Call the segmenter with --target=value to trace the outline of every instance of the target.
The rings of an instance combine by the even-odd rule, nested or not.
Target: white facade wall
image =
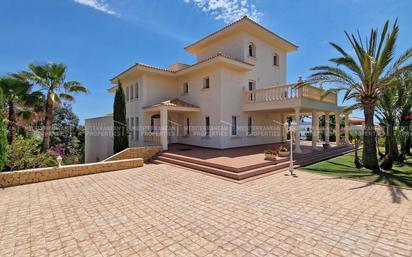
[[[103,117],[87,119],[85,121],[85,162],[89,163],[102,161],[113,154],[113,116],[105,116]]]
[[[196,145],[207,147],[221,148],[221,138],[212,135],[209,137],[205,137],[201,132],[205,125],[205,120],[206,116],[210,116],[210,121],[211,133],[217,127],[221,125],[221,110],[222,106],[221,89],[222,82],[221,81],[221,73],[220,69],[211,68],[213,69],[206,69],[178,79],[180,97],[178,98],[184,101],[196,105],[200,107],[200,112],[193,112],[179,113],[179,123],[186,127],[186,120],[188,117],[190,121],[190,125],[194,127],[189,136],[179,138],[180,143]],[[210,82],[210,88],[206,89],[203,88],[203,79],[209,76]],[[183,85],[185,81],[189,84],[189,92],[187,95],[183,95]],[[182,128],[182,135],[184,132]]]
[[[244,46],[245,36],[242,32],[241,34],[236,34],[226,37],[222,40],[212,44],[208,45],[201,53],[196,56],[198,61],[203,60],[215,55],[219,52],[221,52],[235,59],[240,60],[244,60]]]
[[[243,97],[243,89],[247,89],[250,80],[254,81],[257,88],[271,87],[286,83],[286,53],[263,41],[244,32],[228,36],[206,47],[196,56],[198,61],[206,59],[221,52],[235,59],[253,64],[253,70],[248,72],[242,72],[218,65],[211,67],[199,69],[181,76],[170,76],[151,73],[138,73],[132,74],[121,80],[126,94],[128,88],[139,84],[139,97],[126,101],[126,115],[129,121],[133,118],[133,125],[137,126],[135,118],[138,118],[140,129],[139,136],[129,136],[129,146],[144,146],[143,132],[150,130],[151,116],[158,113],[144,112],[143,107],[178,98],[183,101],[199,106],[201,112],[169,112],[168,117],[170,121],[178,124],[178,136],[170,137],[168,143],[179,143],[216,148],[224,148],[281,142],[280,130],[277,136],[251,136],[247,134],[248,117],[252,117],[253,126],[275,126],[281,123],[281,113],[271,112],[252,112],[248,113],[242,111]],[[236,136],[231,136],[231,122],[233,114],[237,117],[239,129],[244,129]],[[205,137],[201,130],[205,128],[205,116],[210,116],[211,137]],[[248,47],[251,42],[256,46],[256,57],[249,57]],[[203,89],[203,80],[206,76],[210,78],[210,89]],[[189,118],[192,129],[189,136],[186,135],[186,118]],[[183,86],[186,81],[189,85],[189,94],[183,94]],[[278,54],[279,66],[273,64],[273,54]],[[223,136],[213,134],[217,128],[224,128],[223,132],[218,129]]]

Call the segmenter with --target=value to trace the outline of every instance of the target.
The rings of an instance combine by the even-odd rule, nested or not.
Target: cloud
[[[107,4],[105,0],[72,0],[75,2],[79,4],[87,6],[99,11],[112,15],[118,15],[117,13],[112,10],[111,9],[109,5]]]
[[[187,3],[193,4],[202,11],[209,14],[217,20],[222,20],[226,23],[230,23],[241,18],[241,17],[246,15],[250,18],[258,22],[263,15],[263,13],[257,10],[255,4],[250,3],[250,0],[183,0]]]

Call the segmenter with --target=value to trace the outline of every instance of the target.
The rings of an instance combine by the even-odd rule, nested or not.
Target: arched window
[[[158,114],[156,114],[151,116],[151,132],[159,132],[160,130],[160,115]]]
[[[256,49],[255,45],[251,42],[248,47],[249,57],[256,57]]]
[[[279,66],[279,58],[278,54],[275,53],[273,56],[273,65],[278,66]]]

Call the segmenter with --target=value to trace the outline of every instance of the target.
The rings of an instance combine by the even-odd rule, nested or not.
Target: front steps
[[[282,171],[289,166],[289,158],[284,158],[271,162],[266,161],[258,164],[246,166],[238,168],[210,162],[173,153],[164,152],[152,158],[152,162],[158,164],[169,164],[209,173],[238,181],[250,178],[268,173],[272,173],[278,171]],[[316,151],[306,154],[297,155],[297,160],[294,161],[294,166],[297,167],[305,166],[313,163],[328,159],[353,151],[353,147],[348,145],[346,146],[341,146],[332,148],[325,151]]]

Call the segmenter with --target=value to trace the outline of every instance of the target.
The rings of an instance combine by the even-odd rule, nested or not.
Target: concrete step
[[[265,174],[266,173],[283,170],[289,166],[289,159],[285,158],[272,162],[265,163],[258,165],[251,165],[238,169],[224,165],[216,164],[193,158],[172,153],[164,152],[153,158],[153,163],[158,163],[169,164],[209,173],[220,176],[236,180],[241,180]],[[352,146],[340,146],[332,149],[316,151],[309,154],[302,154],[298,156],[299,160],[294,160],[294,167],[301,167],[332,158],[351,152],[354,150]]]
[[[244,179],[274,171],[282,169],[289,166],[289,162],[288,161],[275,164],[274,165],[257,168],[241,172],[234,172],[222,169],[215,168],[195,163],[174,159],[168,157],[162,156],[158,156],[152,161],[155,163],[160,163],[171,164],[184,167],[217,175],[233,179],[238,180]]]
[[[244,166],[239,168],[229,166],[211,162],[212,161],[206,161],[200,160],[196,158],[191,157],[177,154],[175,153],[164,152],[158,155],[159,156],[160,156],[192,163],[200,164],[201,165],[219,169],[235,172],[241,172],[264,167],[272,166],[278,163],[287,162],[289,161],[289,158],[285,157],[281,157],[274,161],[265,161],[261,163],[257,164]]]

